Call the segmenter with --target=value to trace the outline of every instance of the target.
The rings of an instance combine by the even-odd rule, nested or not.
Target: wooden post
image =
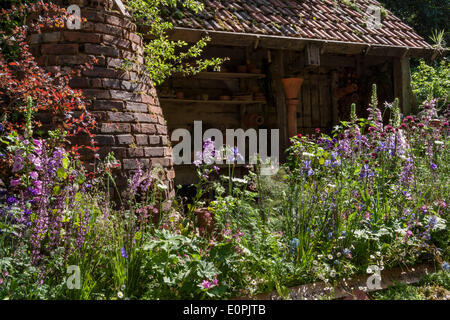
[[[338,84],[339,80],[337,71],[333,71],[332,74],[331,88],[332,100],[332,125],[334,126],[339,124],[339,110],[338,99],[335,95],[335,93],[338,88]]]
[[[273,95],[277,112],[277,123],[280,135],[280,160],[281,162],[285,161],[285,155],[284,151],[289,145],[288,135],[287,130],[287,114],[285,98],[284,93],[284,89],[281,80],[284,76],[283,51],[279,50],[274,50],[272,57],[272,63],[270,67],[271,76],[272,80],[272,85]]]
[[[409,58],[405,57],[399,58],[394,58],[393,62],[394,80],[394,96],[400,99],[400,107],[403,114],[406,115],[410,114],[413,112],[417,111],[417,107],[414,102],[412,90],[411,86],[411,82],[410,65]]]

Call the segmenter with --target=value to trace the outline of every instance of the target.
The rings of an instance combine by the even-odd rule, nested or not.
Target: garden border
[[[418,283],[424,276],[437,271],[438,269],[435,264],[428,262],[411,267],[407,267],[406,271],[400,267],[389,270],[385,270],[381,271],[381,281],[380,285],[381,289],[368,289],[366,283],[368,276],[367,274],[359,275],[354,278],[349,278],[352,280],[341,280],[338,285],[334,287],[334,295],[333,299],[348,299],[369,300],[367,293],[376,291],[383,290],[397,283],[408,284]],[[289,288],[289,298],[293,300],[306,300],[317,299],[321,296],[330,292],[329,286],[324,282],[316,282],[314,283],[300,285]],[[234,298],[231,300],[282,300],[281,296],[275,290],[274,292],[259,294],[252,298],[246,297],[240,297]]]

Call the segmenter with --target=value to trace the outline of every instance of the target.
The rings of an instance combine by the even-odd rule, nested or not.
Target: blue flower
[[[342,237],[343,235],[345,238],[346,234],[346,231],[342,231],[341,235],[342,233]]]
[[[127,258],[128,256],[126,251],[124,247],[122,247],[121,250],[121,254],[123,258]]]
[[[444,262],[442,265],[442,269],[445,271],[446,271],[450,270],[450,264],[448,262]]]
[[[299,240],[297,238],[293,238],[290,244],[290,250],[292,254],[293,255],[294,255],[297,248],[299,244]]]
[[[333,238],[333,233],[331,232],[330,231],[327,235],[327,239],[329,240]]]

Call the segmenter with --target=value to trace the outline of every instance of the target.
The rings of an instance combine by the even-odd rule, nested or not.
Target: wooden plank
[[[326,128],[331,126],[332,114],[331,98],[330,93],[330,88],[329,79],[327,75],[320,75],[319,88],[319,95],[320,117],[320,128]]]
[[[312,114],[311,107],[311,103],[310,82],[310,78],[306,76],[304,83],[302,87],[302,94],[303,116],[303,128],[310,128],[312,127],[311,118]]]
[[[272,53],[272,63],[270,67],[270,73],[271,73],[273,96],[275,100],[275,104],[277,112],[277,127],[280,131],[280,160],[282,163],[285,159],[285,155],[284,150],[289,146],[289,142],[287,130],[287,112],[285,100],[284,89],[281,80],[284,76],[283,57],[283,51],[279,50],[274,50]]]
[[[300,132],[301,132],[301,127],[302,129],[304,125],[303,120],[304,115],[303,110],[303,100],[302,91],[301,91],[299,99],[299,103],[297,107],[297,131]]]
[[[265,74],[253,73],[240,73],[220,72],[201,72],[193,76],[187,77],[190,79],[191,78],[206,79],[261,79],[265,78]],[[174,77],[180,78],[184,78],[186,77],[180,74],[175,74]]]
[[[313,128],[321,127],[320,126],[320,115],[319,94],[319,79],[318,75],[314,75],[312,78],[310,91],[311,89],[311,105],[312,117],[311,124]]]
[[[338,100],[334,93],[338,88],[339,84],[339,77],[337,71],[333,71],[331,74],[331,91],[332,111],[332,126],[338,125],[340,120],[339,117],[339,105]]]

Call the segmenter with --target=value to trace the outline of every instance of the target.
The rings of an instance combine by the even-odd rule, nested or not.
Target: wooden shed
[[[264,128],[280,130],[280,153],[289,145],[289,136],[297,133],[312,134],[318,127],[323,132],[330,132],[332,127],[349,116],[351,103],[356,103],[358,115],[365,117],[373,83],[377,84],[380,104],[393,101],[395,97],[400,98],[403,114],[414,112],[415,103],[410,84],[410,70],[409,59],[413,57],[434,58],[436,51],[409,27],[374,0],[339,1],[323,0],[204,0],[204,11],[198,14],[177,9],[169,18],[175,26],[171,34],[172,39],[194,42],[207,34],[212,40],[205,53],[205,57],[226,57],[230,59],[223,67],[221,72],[204,72],[192,78],[173,77],[159,89],[159,98],[168,126],[169,133],[178,128],[186,128],[192,132],[194,120],[203,121],[203,128],[232,129]],[[283,84],[284,78],[302,78],[303,83],[296,101],[287,101]],[[176,183],[185,184],[192,182],[194,169],[188,165],[179,165],[175,167]],[[377,25],[377,17],[382,20]]]

